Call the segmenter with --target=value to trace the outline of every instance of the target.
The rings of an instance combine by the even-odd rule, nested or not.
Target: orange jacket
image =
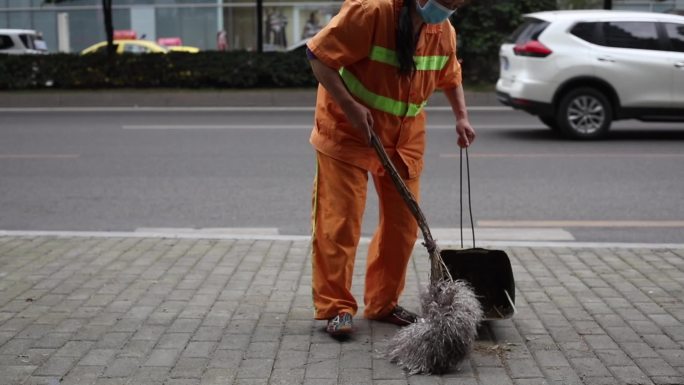
[[[438,88],[446,89],[457,87],[461,82],[460,66],[456,57],[456,34],[449,21],[434,25],[426,24],[421,31],[414,56],[418,69],[410,76],[399,76],[395,50],[397,22],[402,5],[402,0],[345,0],[340,11],[329,24],[308,42],[307,46],[321,63],[339,71],[347,87],[355,98],[371,110],[375,129],[391,157],[396,150],[408,168],[410,179],[419,176],[423,166],[423,156],[425,145],[425,116],[422,108],[434,90]],[[343,112],[323,86],[319,84],[315,117],[315,125],[309,141],[317,150],[327,155],[368,170],[375,174],[383,174],[382,166],[360,129],[350,126]]]

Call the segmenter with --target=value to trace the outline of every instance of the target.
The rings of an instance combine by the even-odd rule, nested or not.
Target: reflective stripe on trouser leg
[[[312,242],[312,292],[316,319],[330,319],[343,310],[355,315],[358,305],[351,293],[354,260],[360,236],[362,218],[365,205],[368,176],[365,170],[329,157],[318,152],[316,182],[314,190],[313,233]]]
[[[407,268],[417,237],[418,226],[408,207],[394,185],[389,175],[385,173],[382,177],[374,176],[374,183],[379,196],[380,212],[379,224],[369,247],[366,271],[364,301],[365,305],[364,316],[370,319],[385,317],[395,306],[404,288]],[[408,180],[404,179],[405,183],[416,199],[419,199],[419,177]],[[404,178],[407,174],[406,168],[400,159],[392,159]]]

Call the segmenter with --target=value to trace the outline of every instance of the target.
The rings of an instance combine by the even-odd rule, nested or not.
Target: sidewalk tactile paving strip
[[[377,354],[397,328],[355,317],[355,335],[345,343],[330,339],[324,331],[324,322],[312,320],[310,248],[307,241],[134,238],[40,237],[0,236],[0,384],[160,384],[466,384],[562,385],[583,384],[684,384],[684,250],[521,247],[507,248],[516,278],[517,313],[514,319],[484,323],[470,358],[455,371],[441,376],[409,376]],[[426,251],[417,246],[401,303],[417,311],[419,286],[427,281],[428,267]],[[366,244],[359,247],[352,292],[362,302]]]

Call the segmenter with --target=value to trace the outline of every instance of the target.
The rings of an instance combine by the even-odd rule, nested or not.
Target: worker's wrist
[[[457,114],[456,119],[457,123],[464,122],[469,122],[469,118],[467,113]]]
[[[357,102],[350,96],[348,97],[344,97],[340,98],[339,102],[341,107],[345,111],[349,109],[354,108]]]

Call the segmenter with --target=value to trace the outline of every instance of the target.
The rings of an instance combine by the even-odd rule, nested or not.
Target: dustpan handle
[[[462,173],[463,167],[463,148],[460,149],[459,176],[460,182],[460,200],[459,198],[460,206],[460,222],[461,248],[465,247],[464,246],[463,237],[463,177]],[[474,223],[472,211],[471,194],[470,171],[469,165],[468,148],[465,148],[466,160],[467,179],[468,199],[468,206],[471,225],[472,234],[473,242],[473,248],[475,248],[475,238]]]
[[[433,238],[424,215],[413,195],[407,187],[391,160],[389,158],[380,140],[374,131],[370,129],[371,135],[371,144],[379,157],[383,166],[390,176],[393,182],[415,218],[422,233],[424,240],[424,245],[430,253],[434,252],[437,247],[436,243]]]

